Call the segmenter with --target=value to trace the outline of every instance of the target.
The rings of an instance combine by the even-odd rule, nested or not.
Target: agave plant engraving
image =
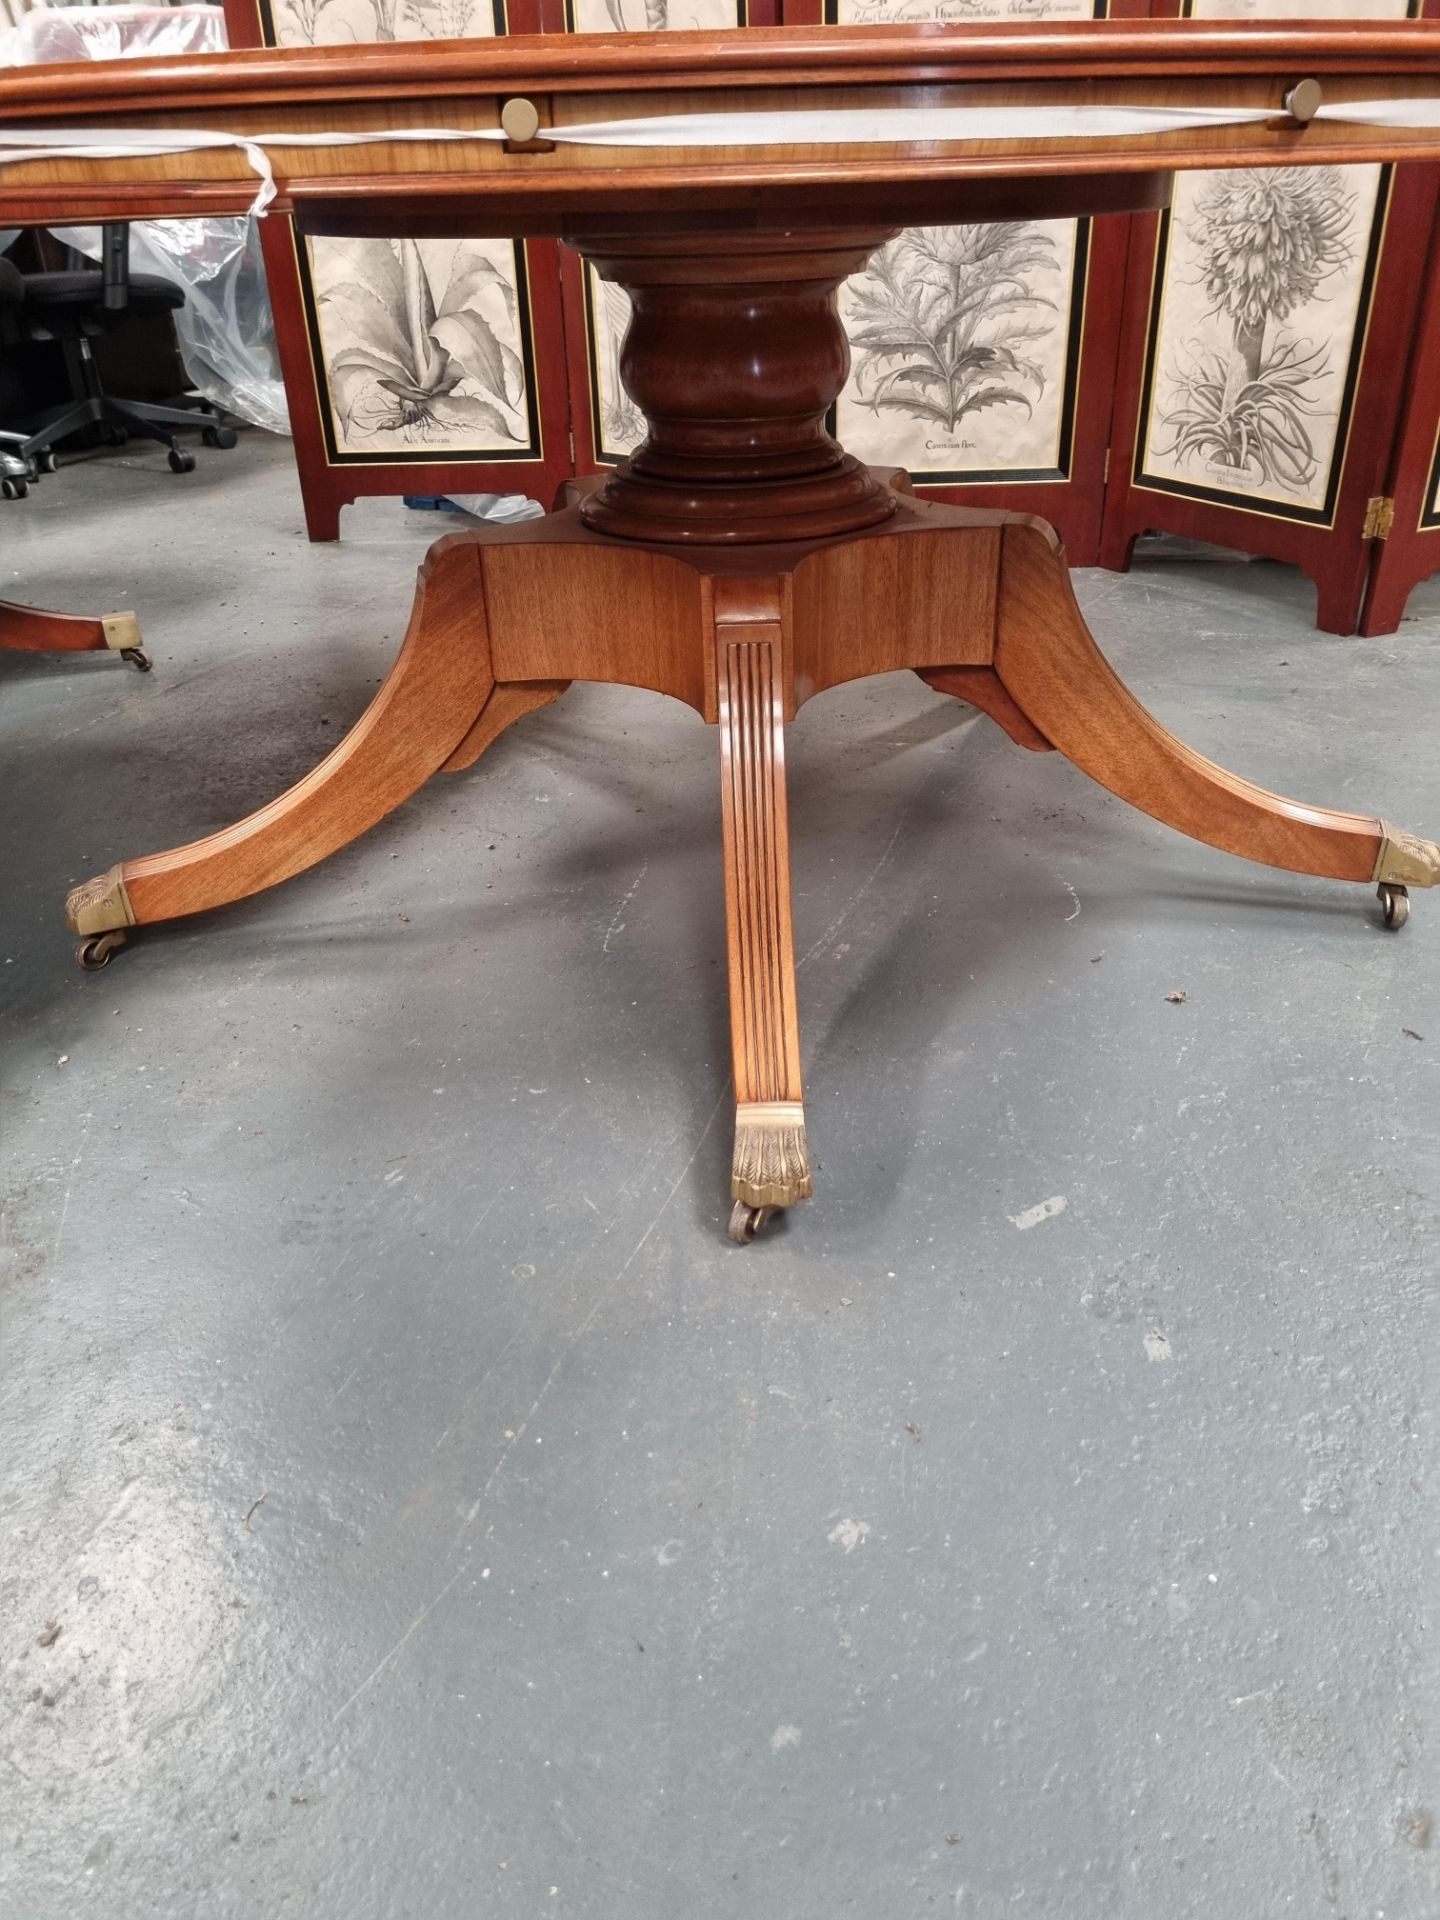
[[[874,254],[865,273],[849,283],[845,303],[858,400],[873,410],[891,409],[941,425],[952,435],[967,416],[992,408],[1021,408],[1028,416],[1048,384],[1045,366],[1028,351],[1055,330],[1059,304],[1041,289],[1059,268],[1054,237],[1034,221],[909,229]]]
[[[1299,307],[1329,298],[1324,288],[1350,263],[1356,199],[1336,168],[1248,170],[1208,176],[1198,190],[1183,232],[1195,260],[1188,279],[1202,287],[1209,307],[1203,318],[1221,322],[1222,346],[1187,340],[1168,373],[1168,391],[1157,420],[1169,437],[1156,451],[1183,464],[1200,461],[1218,478],[1303,492],[1314,481],[1321,461],[1314,424],[1327,410],[1328,344],[1300,336],[1284,324]]]
[[[334,242],[319,306],[328,351],[326,364],[333,403],[347,438],[357,441],[384,435],[401,444],[524,442],[528,437],[523,364],[505,336],[516,338],[516,286],[477,243],[463,242],[454,249],[442,294],[433,282],[422,243],[403,239]]]

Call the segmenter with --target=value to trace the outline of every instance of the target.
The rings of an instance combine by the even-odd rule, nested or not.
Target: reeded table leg
[[[732,1180],[731,1237],[745,1244],[774,1211],[811,1196],[812,1180],[803,1108],[791,906],[781,655],[782,631],[777,583],[716,579],[714,633],[721,742],[722,806],[733,1064],[737,1105]]]

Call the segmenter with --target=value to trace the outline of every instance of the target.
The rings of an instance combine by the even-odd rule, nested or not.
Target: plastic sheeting
[[[289,422],[255,220],[190,219],[134,223],[130,229],[131,270],[159,274],[184,288],[187,304],[174,315],[182,356],[194,387],[216,405],[270,431],[289,433]],[[109,6],[36,9],[0,34],[0,66],[224,51],[228,42],[219,6],[194,5],[170,7]],[[100,230],[92,228],[54,229],[60,239],[93,259],[100,258]]]

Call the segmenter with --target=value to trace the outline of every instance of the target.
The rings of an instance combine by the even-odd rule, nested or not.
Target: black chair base
[[[118,445],[131,436],[153,440],[168,447],[170,468],[178,473],[194,470],[194,455],[181,448],[171,428],[199,430],[205,444],[221,449],[235,446],[237,437],[234,430],[224,425],[220,413],[206,402],[189,409],[128,401],[103,393],[90,395],[67,406],[53,408],[25,423],[29,432],[15,452],[20,459],[35,461],[42,471],[54,469],[54,443],[70,435],[97,428],[99,439]]]

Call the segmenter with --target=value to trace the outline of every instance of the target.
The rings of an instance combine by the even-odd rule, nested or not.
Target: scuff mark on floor
[[[625,929],[621,916],[635,896],[648,870],[649,861],[645,860],[634,881],[619,903],[603,938],[602,952],[610,952],[612,938]]]
[[[1015,1215],[1007,1216],[1018,1230],[1024,1231],[1064,1212],[1069,1204],[1063,1195],[1049,1198]]]

